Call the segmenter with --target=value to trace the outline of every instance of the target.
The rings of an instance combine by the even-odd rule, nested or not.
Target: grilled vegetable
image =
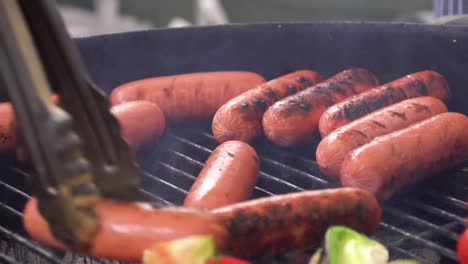
[[[249,264],[248,261],[243,260],[228,256],[221,256],[217,251],[213,237],[208,235],[194,235],[177,239],[166,242],[155,243],[151,248],[144,251],[143,256],[143,264],[169,264],[176,263],[185,264],[183,263],[192,264]]]
[[[204,235],[199,236],[195,235],[160,243],[154,244],[151,248],[144,251],[143,256],[143,264],[162,264],[183,263],[204,264],[208,259],[218,257],[213,238],[208,235],[204,236]]]
[[[206,264],[251,264],[248,261],[236,258],[229,256],[222,256],[218,259],[207,260]]]
[[[343,226],[333,226],[328,229],[325,235],[324,248],[316,251],[309,264],[390,264],[417,264],[418,262],[410,260],[400,260],[389,262],[389,253],[385,246],[378,242],[369,238],[365,235],[357,232],[350,228]]]

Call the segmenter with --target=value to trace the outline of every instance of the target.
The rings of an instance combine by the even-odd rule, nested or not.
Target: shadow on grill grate
[[[468,189],[467,173],[459,170],[442,177],[438,177],[426,182],[419,187],[398,195],[398,197],[384,204],[383,220],[373,237],[388,246],[393,257],[418,259],[422,263],[456,263],[456,256],[454,250],[457,238],[464,226],[464,219],[468,214],[468,207],[464,195]],[[181,204],[187,192],[210,153],[217,146],[207,124],[197,128],[178,130],[168,130],[153,153],[139,153],[138,158],[144,171],[142,191],[146,200],[168,205]],[[16,263],[15,259],[32,263],[59,263],[113,263],[108,261],[81,257],[70,253],[64,254],[50,249],[30,239],[22,228],[21,221],[23,207],[28,197],[28,190],[25,189],[27,176],[18,166],[12,157],[6,157],[4,166],[12,168],[9,173],[4,175],[0,184],[0,210],[2,217],[0,232],[2,240],[0,260],[7,263]],[[280,149],[262,140],[255,143],[261,158],[261,175],[252,197],[262,197],[276,194],[300,191],[306,189],[319,189],[339,186],[336,182],[331,182],[321,175],[313,159],[314,146],[309,146],[299,149]],[[258,259],[256,263],[299,263],[306,260],[308,255],[294,254],[285,255],[274,260],[268,259]],[[440,185],[440,180],[445,182],[448,175],[451,180]]]

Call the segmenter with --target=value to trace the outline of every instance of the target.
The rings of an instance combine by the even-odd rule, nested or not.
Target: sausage
[[[262,120],[262,125],[265,136],[271,141],[279,146],[288,147],[304,143],[310,140],[314,134],[318,133],[318,121],[323,112],[329,107],[345,99],[374,87],[380,83],[377,78],[373,73],[361,68],[355,68],[342,71],[327,80],[281,100],[275,103],[267,109]]]
[[[447,83],[444,77],[438,73],[433,71],[420,71],[406,76],[363,93],[357,95],[332,106],[323,113],[319,121],[319,130],[322,137],[323,138],[334,130],[348,123],[374,111],[398,102],[415,97],[426,96],[431,96],[439,99],[446,103],[450,96],[450,91]]]
[[[135,101],[111,107],[110,111],[116,118],[120,124],[122,136],[133,149],[138,149],[149,145],[157,139],[164,132],[165,126],[165,118],[158,106],[150,102],[144,101]],[[14,110],[10,102],[0,103],[0,151],[13,151],[17,147],[16,126]],[[57,103],[59,98],[53,95],[52,102]],[[25,156],[22,150],[18,149],[19,156]]]
[[[116,105],[125,102],[140,100],[147,100],[155,103],[161,108],[168,122],[178,122],[182,120],[201,119],[211,118],[220,106],[232,98],[266,81],[262,76],[256,73],[244,71],[224,71],[220,72],[200,72],[158,77],[148,78],[123,84],[117,87],[111,92],[110,99],[112,105]]]
[[[468,157],[468,120],[466,116],[459,113],[450,112],[440,114],[422,121],[406,128],[377,138],[369,143],[350,152],[344,160],[340,173],[341,182],[345,186],[364,189],[374,194],[378,199],[385,200],[390,198],[398,189],[435,175],[460,164]]]
[[[194,207],[208,210],[247,200],[251,195],[258,178],[260,168],[258,155],[254,149],[249,145],[240,141],[227,141],[218,146],[212,153],[207,160],[203,168],[188,193],[184,201],[184,206],[189,207]]]
[[[141,261],[144,250],[151,247],[154,243],[166,241],[191,235],[213,235],[217,248],[222,249],[227,237],[227,232],[225,228],[219,221],[217,216],[209,213],[191,209],[177,208],[162,208],[156,209],[145,203],[123,203],[107,200],[100,200],[96,208],[101,220],[100,227],[92,247],[89,252],[84,253],[94,256],[126,261]],[[66,249],[64,245],[56,240],[52,235],[46,221],[41,215],[37,208],[37,200],[33,198],[27,202],[24,211],[23,224],[27,232],[35,239],[48,245],[62,250]]]
[[[9,102],[0,103],[0,150],[1,152],[14,150],[17,140],[15,130],[15,122],[14,111],[12,106]]]
[[[261,134],[261,120],[268,107],[278,100],[295,93],[322,81],[322,77],[319,73],[309,70],[300,70],[279,77],[269,81],[230,100],[217,111],[212,122],[212,131],[216,139],[220,143],[230,140],[237,140],[249,143]]]
[[[157,105],[151,102],[145,101],[132,101],[111,107],[110,111],[116,118],[120,124],[122,137],[126,139],[127,143],[135,149],[139,149],[151,146],[153,142],[163,134],[165,127],[165,118],[163,113]]]
[[[347,154],[351,151],[371,141],[375,138],[409,126],[431,117],[448,111],[446,105],[441,101],[433,97],[425,96],[405,100],[401,102],[380,109],[341,127],[331,133],[322,140],[319,144],[316,151],[316,160],[320,170],[325,175],[332,178],[339,179],[340,168]]]
[[[378,202],[369,192],[354,188],[338,188],[285,194],[252,200],[213,210],[214,214],[223,218],[228,231],[229,238],[226,245],[226,252],[231,252],[235,255],[243,257],[252,257],[260,255],[273,255],[280,254],[292,249],[316,248],[322,241],[327,228],[333,225],[345,225],[370,235],[378,226],[381,219],[381,208]]]

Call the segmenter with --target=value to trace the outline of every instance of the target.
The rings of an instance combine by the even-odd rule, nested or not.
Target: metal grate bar
[[[430,229],[429,233],[430,232],[433,232],[441,234],[450,238],[451,239],[456,240],[458,239],[458,235],[451,231],[446,229],[443,227],[435,225],[427,221],[411,215],[405,213],[400,210],[397,209],[392,207],[386,207],[384,213],[388,213],[394,215],[394,216],[402,218],[402,220],[407,220],[411,222],[412,223],[417,223],[417,224]]]
[[[1,263],[14,264],[19,264],[21,263],[17,261],[13,258],[9,256],[2,253],[0,253],[0,261]]]
[[[25,199],[29,199],[30,197],[29,195],[22,191],[4,182],[0,181],[0,187],[2,187],[9,191],[21,196]]]
[[[418,201],[410,201],[406,200],[400,202],[403,203],[408,204],[413,206],[439,215],[439,216],[443,216],[452,220],[459,222],[460,224],[464,224],[465,220],[461,217],[446,211],[430,205],[424,204]]]
[[[159,182],[168,187],[181,193],[186,194],[187,192],[187,191],[172,184],[164,180],[159,177],[153,175],[145,172],[144,174],[146,177],[146,178]]]
[[[271,181],[274,182],[282,184],[282,186],[287,187],[292,191],[304,191],[304,189],[300,187],[282,179],[278,178],[264,172],[260,172],[259,184],[261,184],[261,180],[264,179],[266,179],[271,182]],[[265,189],[267,188],[265,187],[264,187]],[[286,189],[285,190],[286,192]]]
[[[430,197],[439,201],[443,201],[447,203],[465,210],[468,210],[468,203],[462,200],[439,193],[437,190],[433,189],[432,188],[430,192],[428,191],[424,192],[425,197],[426,196],[430,196]]]
[[[21,219],[23,217],[23,213],[20,212],[13,208],[8,205],[4,204],[5,203],[0,202],[0,210],[4,211],[5,212],[9,213]]]
[[[327,187],[331,184],[329,182],[322,179],[313,175],[309,174],[294,168],[286,164],[267,158],[261,158],[261,161],[263,161],[270,165],[275,166],[281,167],[281,168],[294,173],[298,175],[300,175],[314,181],[315,183],[319,184],[323,187]]]
[[[388,229],[406,237],[411,240],[413,240],[423,244],[425,246],[435,250],[440,253],[449,258],[453,260],[456,260],[457,258],[456,254],[450,249],[441,246],[433,242],[420,237],[414,234],[409,233],[399,228],[384,222],[381,222],[380,226],[386,229]],[[392,243],[393,246],[397,246],[398,243]]]
[[[186,139],[178,136],[174,134],[170,134],[171,137],[176,140],[194,148],[195,148],[208,154],[210,154],[212,150],[203,146],[200,145],[196,143]]]
[[[399,256],[399,258],[410,258],[419,261],[420,263],[421,264],[427,263],[428,264],[432,264],[434,263],[430,263],[423,259],[419,256],[413,253],[398,247],[391,245],[386,246],[389,250],[390,251],[396,252],[402,255],[403,256]],[[373,239],[377,240],[378,242],[386,244],[382,240],[373,237]]]
[[[156,195],[151,192],[147,191],[143,189],[140,189],[145,197],[148,199],[145,199],[153,202],[157,202],[160,203],[164,205],[173,205],[172,203]]]
[[[0,226],[0,235],[7,238],[8,239],[13,241],[19,243],[37,254],[42,257],[46,258],[51,263],[55,263],[59,264],[63,263],[62,261],[49,250],[43,247],[37,243],[11,231],[6,228],[2,226]]]

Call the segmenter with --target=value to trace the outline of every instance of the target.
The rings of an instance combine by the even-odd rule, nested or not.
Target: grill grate
[[[392,257],[417,259],[422,263],[456,263],[455,245],[458,236],[464,228],[465,218],[468,214],[468,206],[465,195],[468,191],[468,174],[460,169],[447,174],[447,177],[438,177],[430,180],[413,189],[402,192],[394,199],[383,204],[384,208],[382,222],[373,237],[388,246]],[[145,173],[142,180],[144,196],[146,200],[167,205],[176,205],[181,204],[187,192],[211,151],[218,145],[209,131],[209,123],[188,129],[169,128],[152,152],[139,153],[138,158]],[[0,227],[0,238],[9,246],[3,246],[0,260],[6,263],[15,263],[33,258],[39,263],[117,263],[108,261],[82,257],[69,253],[64,254],[50,249],[30,239],[21,226],[22,209],[28,197],[26,186],[27,175],[10,156],[4,165],[10,171],[0,180],[0,213],[3,217]],[[339,186],[337,182],[332,182],[321,175],[314,161],[316,143],[299,148],[283,149],[264,141],[260,140],[254,144],[261,158],[261,173],[253,194],[253,198],[312,189],[320,189]],[[289,254],[274,261],[259,258],[258,263],[297,263],[298,254]],[[22,249],[22,253],[18,253],[18,247]]]

